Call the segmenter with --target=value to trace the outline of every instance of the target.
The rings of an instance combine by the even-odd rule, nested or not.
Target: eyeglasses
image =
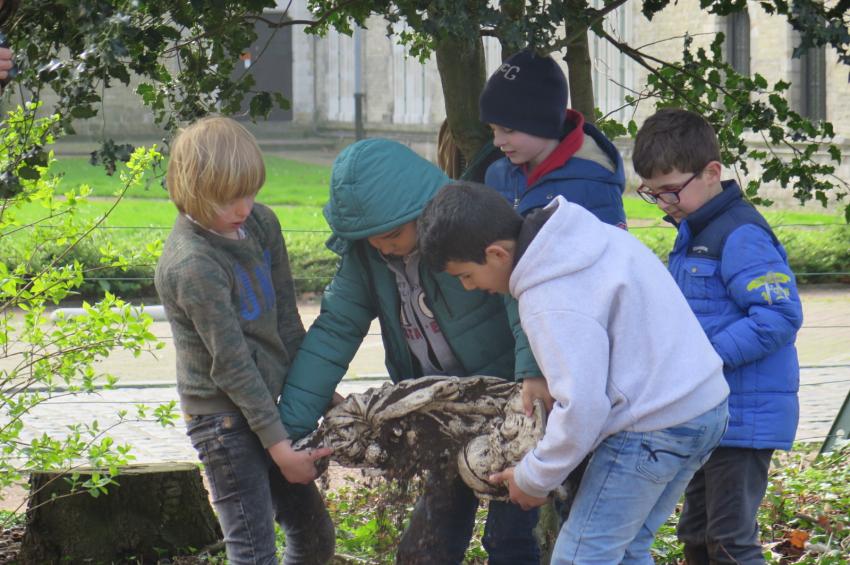
[[[702,169],[692,175],[688,180],[678,187],[672,188],[668,188],[660,192],[654,193],[642,183],[637,190],[637,192],[643,200],[651,204],[655,204],[660,200],[665,203],[673,205],[679,203],[679,193],[687,187],[689,183],[702,173]]]

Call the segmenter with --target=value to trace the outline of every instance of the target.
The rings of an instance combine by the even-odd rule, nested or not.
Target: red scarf
[[[561,167],[582,147],[584,136],[583,128],[585,120],[582,114],[576,110],[566,109],[566,120],[574,124],[574,128],[544,160],[528,176],[527,165],[523,165],[527,176],[527,187],[531,186],[544,176],[549,173]]]

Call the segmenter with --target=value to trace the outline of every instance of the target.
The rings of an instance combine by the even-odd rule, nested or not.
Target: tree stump
[[[125,467],[115,479],[118,484],[109,486],[108,493],[94,497],[84,490],[71,493],[70,484],[61,473],[35,472],[30,475],[31,495],[27,512],[27,524],[18,562],[23,564],[68,563],[155,562],[159,558],[195,552],[221,540],[221,531],[211,506],[197,465],[188,463],[166,463],[151,465],[136,465]],[[91,468],[78,470],[83,481],[95,471]]]

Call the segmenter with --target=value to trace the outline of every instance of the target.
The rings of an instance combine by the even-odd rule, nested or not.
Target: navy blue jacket
[[[562,161],[558,167],[532,182],[529,187],[525,165],[513,165],[506,157],[492,163],[485,174],[485,184],[499,191],[524,216],[534,209],[546,206],[558,195],[564,196],[568,201],[582,206],[604,222],[625,227],[626,220],[622,197],[625,185],[625,176],[622,158],[614,145],[595,126],[585,123],[581,114],[569,110],[567,116],[576,127],[564,138],[556,152],[560,153]],[[570,145],[578,150],[563,152],[564,147]]]
[[[802,310],[794,276],[788,264],[786,253],[762,215],[744,199],[741,190],[734,181],[724,181],[723,191],[681,222],[674,248],[669,257],[669,268],[724,364],[724,372],[731,390],[729,399],[730,423],[721,445],[729,447],[789,449],[795,436],[799,413],[799,369],[795,341],[796,334],[802,323]]]

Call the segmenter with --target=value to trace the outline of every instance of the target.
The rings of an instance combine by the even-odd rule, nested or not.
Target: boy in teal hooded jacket
[[[313,430],[376,316],[380,321],[388,373],[393,382],[437,373],[457,376],[488,375],[513,380],[514,375],[537,370],[527,345],[517,348],[501,297],[480,292],[466,292],[458,280],[446,274],[432,272],[419,262],[415,221],[439,188],[451,182],[439,169],[401,144],[380,138],[357,142],[340,153],[333,166],[329,201],[323,211],[333,234],[327,246],[341,256],[337,273],[325,291],[320,314],[304,338],[287,377],[280,403],[281,418],[293,439]],[[431,477],[398,547],[398,563],[461,563],[471,535],[478,502],[471,490],[457,478]],[[536,511],[524,511],[509,502],[491,502],[483,541],[491,565],[539,563],[539,550],[532,532],[537,520]]]

